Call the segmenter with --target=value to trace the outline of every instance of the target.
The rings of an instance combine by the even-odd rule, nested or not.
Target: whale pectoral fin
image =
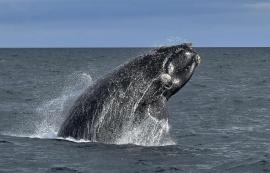
[[[170,82],[171,80],[169,75],[167,76],[162,75],[160,76],[154,80],[152,82],[144,92],[139,102],[135,111],[136,113],[136,122],[138,119],[138,122],[148,116],[151,116],[158,119],[158,120],[167,118],[168,116],[167,110],[166,107],[166,103],[167,101],[163,94],[166,90],[167,87],[170,87]]]
[[[148,110],[148,115],[158,119],[159,120],[163,119],[167,119],[168,117],[168,112],[166,106],[166,100],[165,102],[164,98],[160,98],[148,105],[147,112]]]
[[[139,106],[136,111],[137,116],[137,120],[140,119],[142,120],[143,119],[148,116],[154,117],[155,118],[159,120],[163,119],[167,119],[168,118],[168,114],[166,106],[166,99],[164,97],[160,96],[161,97],[157,97],[154,101],[153,99],[151,102],[139,105]]]

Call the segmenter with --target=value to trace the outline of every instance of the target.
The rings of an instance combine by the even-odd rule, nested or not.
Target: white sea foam
[[[27,134],[23,134],[7,133],[2,134],[5,135],[19,137],[29,138],[46,139],[56,139],[69,141],[77,143],[84,143],[93,142],[91,141],[82,139],[78,140],[71,137],[64,138],[60,137],[57,136],[57,132],[53,131],[49,131],[47,132],[42,134],[42,133],[33,134],[31,135]]]

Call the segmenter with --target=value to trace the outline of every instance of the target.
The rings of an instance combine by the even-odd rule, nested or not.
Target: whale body
[[[157,48],[144,55],[138,57],[118,67],[110,73],[98,80],[81,94],[70,110],[67,117],[61,126],[57,136],[65,138],[70,137],[77,139],[83,139],[97,142],[108,143],[113,143],[120,138],[123,134],[136,128],[142,124],[149,117],[156,120],[168,120],[168,116],[166,104],[170,97],[180,90],[189,80],[193,74],[196,67],[200,62],[200,57],[190,42],[174,46]]]

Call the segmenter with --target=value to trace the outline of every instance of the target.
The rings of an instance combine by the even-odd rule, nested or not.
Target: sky
[[[225,0],[221,1],[213,0],[0,0],[0,48],[41,47],[144,47],[148,47],[177,44],[185,42],[190,42],[199,47],[270,47],[270,0]]]

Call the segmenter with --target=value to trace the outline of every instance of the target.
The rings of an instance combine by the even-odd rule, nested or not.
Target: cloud
[[[270,10],[270,3],[268,2],[262,2],[260,3],[246,4],[244,4],[244,6],[252,9],[259,10]]]

